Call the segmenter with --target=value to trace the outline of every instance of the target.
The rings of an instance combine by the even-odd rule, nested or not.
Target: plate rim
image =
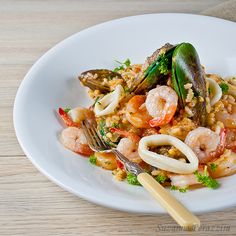
[[[119,21],[126,20],[132,18],[146,17],[158,15],[162,15],[169,16],[167,15],[176,16],[187,16],[199,18],[204,18],[224,22],[228,24],[236,25],[236,22],[216,17],[203,15],[184,13],[154,13],[150,14],[146,13],[148,14],[135,15],[114,19],[97,24],[94,25],[72,34],[64,39],[58,42],[48,50],[41,55],[32,65],[24,77],[19,86],[16,93],[14,101],[13,110],[13,124],[16,136],[19,143],[23,151],[27,157],[38,170],[51,181],[65,190],[83,199],[101,206],[106,207],[120,211],[133,213],[140,214],[149,214],[154,215],[167,214],[164,209],[158,212],[155,209],[153,212],[149,210],[148,211],[142,210],[136,210],[125,206],[121,207],[115,206],[110,202],[105,203],[105,202],[81,193],[76,192],[76,191],[62,183],[57,177],[54,177],[43,168],[40,165],[28,151],[25,145],[22,140],[18,127],[17,114],[17,108],[20,98],[21,91],[24,87],[28,80],[31,74],[42,62],[46,58],[56,50],[58,50],[71,40],[79,34],[85,34],[90,31],[92,31],[96,28],[102,27],[104,25],[113,23]],[[221,210],[230,208],[236,206],[236,200],[235,203],[228,205],[227,204],[219,206],[205,210],[193,210],[193,212],[198,213],[215,212]]]

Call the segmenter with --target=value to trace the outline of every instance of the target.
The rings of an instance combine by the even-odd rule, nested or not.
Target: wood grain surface
[[[55,44],[70,35],[92,25],[109,20],[126,16],[146,13],[169,12],[180,12],[199,13],[223,2],[219,0],[178,0],[150,0],[146,1],[138,0],[125,1],[91,0],[68,1],[64,0],[36,1],[18,0],[0,1],[0,235],[80,235],[188,235],[188,232],[180,232],[171,218],[167,215],[150,216],[125,213],[101,207],[85,201],[61,189],[41,174],[35,168],[25,156],[19,145],[15,136],[12,120],[12,114],[14,99],[17,89],[25,74],[36,60],[45,52]],[[199,215],[202,224],[207,226],[197,233],[195,232],[191,235],[236,235],[236,208],[223,211]],[[222,226],[221,230],[215,226]]]

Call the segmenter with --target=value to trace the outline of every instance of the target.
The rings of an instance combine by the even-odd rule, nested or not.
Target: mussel
[[[170,76],[172,79],[172,86],[178,95],[179,99],[179,105],[183,110],[186,104],[186,99],[188,91],[185,87],[186,84],[191,83],[194,95],[197,99],[197,103],[193,110],[193,118],[195,122],[203,126],[204,126],[206,118],[206,96],[207,98],[205,75],[202,68],[198,55],[194,47],[189,43],[183,43],[176,45],[166,44],[155,52],[154,52],[152,56],[148,57],[144,65],[148,64],[147,68],[144,72],[142,76],[137,80],[133,88],[134,93],[137,94],[144,93],[154,87],[158,84],[165,84]]]
[[[78,78],[81,82],[83,85],[88,87],[92,90],[98,90],[102,93],[105,94],[111,91],[110,87],[106,81],[108,81],[114,79],[122,79],[122,76],[118,73],[110,70],[104,69],[93,69],[95,70],[91,70],[83,72]]]
[[[176,46],[175,46],[168,43],[161,47],[162,48],[156,50],[151,56],[147,58],[144,64],[144,73],[139,75],[133,85],[131,89],[131,91],[132,91],[136,94],[144,93],[149,90],[156,86],[158,84],[162,84],[166,82],[167,76],[166,76],[171,70],[171,65],[172,55],[174,50]]]
[[[172,56],[172,85],[179,97],[179,103],[182,108],[184,108],[186,104],[187,90],[184,86],[188,83],[191,83],[195,98],[198,100],[193,110],[194,113],[193,118],[195,122],[203,126],[205,125],[206,115],[206,99],[207,95],[206,86],[206,81],[204,72],[200,63],[199,57],[197,53],[195,48],[189,43],[180,43],[175,49]]]

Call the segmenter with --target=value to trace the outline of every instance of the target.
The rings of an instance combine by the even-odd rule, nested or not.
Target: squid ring
[[[216,81],[208,77],[208,78],[205,79],[208,81],[210,90],[211,92],[212,97],[210,98],[210,102],[211,106],[215,105],[221,98],[222,96],[222,90]]]
[[[100,100],[96,102],[94,109],[95,115],[99,117],[100,116],[108,115],[109,114],[113,113],[116,107],[118,106],[119,102],[124,90],[123,91],[123,87],[120,85],[118,85],[113,92],[110,93],[101,98]]]
[[[140,140],[138,150],[139,154],[142,159],[142,160],[151,165],[161,169],[164,170],[180,174],[186,174],[193,173],[196,169],[197,171],[198,167],[199,161],[197,157],[190,147],[178,139],[172,136],[168,135],[158,134],[160,135],[153,135],[144,137]],[[148,147],[153,146],[162,146],[164,145],[171,145],[175,147],[181,151],[187,158],[189,162],[190,163],[185,163],[169,157],[150,151],[149,151]]]

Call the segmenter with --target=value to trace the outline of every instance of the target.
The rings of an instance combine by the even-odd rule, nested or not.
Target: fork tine
[[[102,143],[105,149],[106,147],[108,150],[109,147],[102,137],[100,133],[101,132],[98,132],[95,126],[95,124],[93,124],[93,127],[99,139]]]
[[[97,135],[94,128],[92,124],[89,126],[89,128],[92,134],[94,139],[97,143],[100,147],[101,146],[101,142],[100,141],[97,137]],[[88,124],[87,125],[88,127]]]
[[[84,121],[82,121],[82,127],[84,131],[85,136],[88,142],[92,149],[98,149],[97,143],[94,141],[93,137],[89,131],[90,131],[88,127],[86,125]]]
[[[96,148],[98,151],[102,151],[110,148],[106,145],[104,145],[104,143],[102,139],[99,135],[96,129],[95,124],[89,124],[86,120],[84,123],[86,127],[88,132],[89,132],[90,139],[92,139],[96,146]]]
[[[84,124],[84,125],[88,135],[90,142],[96,145],[97,145],[96,141],[94,139],[93,134],[92,134],[90,129],[87,125],[85,121]]]
[[[93,139],[97,144],[99,148],[104,148],[102,143],[99,137],[98,136],[95,128],[94,125],[90,124],[92,125],[87,124],[89,123],[85,121],[86,126],[90,132],[91,135]]]
[[[90,130],[93,135],[94,138],[99,146],[103,146],[103,145],[96,131],[96,129],[93,124],[90,126]]]
[[[86,138],[89,143],[90,143],[90,137],[88,133],[87,129],[84,123],[84,121],[82,121],[82,127]]]

